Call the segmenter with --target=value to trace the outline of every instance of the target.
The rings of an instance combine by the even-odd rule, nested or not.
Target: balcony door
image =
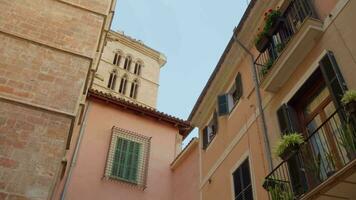
[[[305,138],[309,138],[308,149],[313,156],[306,161],[306,166],[313,174],[308,174],[318,181],[324,180],[329,176],[333,174],[337,169],[341,167],[341,159],[340,154],[343,150],[336,143],[339,131],[337,130],[341,125],[341,121],[337,114],[335,114],[336,110],[336,106],[332,100],[332,96],[323,79],[320,79],[308,92],[307,90],[304,97],[300,102],[297,108],[298,115],[301,127]]]

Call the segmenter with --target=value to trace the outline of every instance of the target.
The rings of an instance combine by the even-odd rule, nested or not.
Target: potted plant
[[[262,53],[263,52],[267,49],[269,42],[270,41],[268,36],[267,35],[264,31],[260,31],[257,35],[255,39],[255,46],[258,51]]]
[[[294,200],[294,195],[292,191],[290,189],[287,183],[285,182],[274,180],[265,180],[266,186],[265,184],[263,185],[267,191],[269,191],[270,194],[272,198],[270,199],[275,200]],[[272,183],[274,185],[269,185]]]
[[[273,36],[274,34],[280,26],[284,21],[284,20],[281,16],[281,12],[277,9],[278,10],[270,9],[266,12],[265,13],[265,21],[264,32],[269,36]]]
[[[356,112],[356,91],[354,90],[349,90],[347,91],[346,91],[344,95],[342,97],[341,101],[345,108],[348,113],[352,114]]]
[[[269,44],[271,36],[273,36],[273,35],[282,23],[283,22],[283,18],[281,16],[281,12],[277,9],[278,10],[269,9],[264,15],[264,19],[265,23],[263,28],[262,30],[258,29],[259,33],[257,35],[255,39],[255,46],[258,51],[262,53],[262,52],[266,50]]]
[[[298,150],[300,145],[304,142],[304,138],[303,137],[300,133],[294,132],[295,133],[290,133],[282,136],[282,138],[279,142],[276,149],[276,154],[284,160],[286,160],[294,153]]]

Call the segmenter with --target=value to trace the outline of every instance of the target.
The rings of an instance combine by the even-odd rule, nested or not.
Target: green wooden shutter
[[[243,88],[241,75],[242,74],[238,73],[235,78],[236,95],[236,99],[239,100],[243,94]]]
[[[132,182],[137,183],[137,178],[139,167],[139,162],[141,149],[141,145],[140,143],[121,138],[118,138],[113,161],[112,171],[111,175],[118,178],[126,180]]]
[[[219,116],[227,115],[229,112],[229,94],[222,94],[224,95],[219,95],[218,98],[218,110]]]
[[[340,101],[344,93],[347,89],[347,87],[339,68],[335,58],[332,52],[328,51],[326,56],[324,56],[322,60],[319,63],[323,76],[325,80],[326,84],[330,91],[334,102],[336,106],[340,106],[341,105]]]
[[[299,128],[298,123],[298,119],[295,112],[293,108],[286,104],[284,104],[277,110],[277,114],[280,130],[282,135],[287,134],[292,132],[296,132],[300,131]]]
[[[140,148],[141,144],[134,142],[134,146],[132,154],[132,159],[131,157],[132,161],[131,170],[129,179],[134,182],[135,182],[139,181],[137,179],[137,175],[139,164],[139,158]]]
[[[203,149],[205,150],[207,148],[208,144],[208,134],[207,136],[208,132],[208,127],[205,127],[203,130]]]
[[[215,132],[215,135],[218,131],[218,117],[217,112],[214,112],[213,117],[213,125],[212,123],[213,132]]]

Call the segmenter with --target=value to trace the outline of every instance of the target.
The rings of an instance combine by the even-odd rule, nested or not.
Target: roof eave
[[[188,121],[193,121],[193,119],[200,105],[204,99],[205,96],[212,83],[220,69],[222,64],[231,48],[235,40],[235,35],[237,35],[241,30],[244,24],[252,9],[255,5],[257,1],[258,0],[251,0],[251,1],[246,10],[239,23],[237,27],[235,27],[232,35],[230,39],[228,44],[219,60],[219,61],[204,87],[195,104],[188,118]]]

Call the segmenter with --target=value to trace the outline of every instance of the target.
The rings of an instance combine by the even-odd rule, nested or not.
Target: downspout
[[[84,133],[85,125],[86,127],[87,117],[87,112],[89,108],[90,104],[90,101],[88,101],[88,103],[84,113],[83,123],[81,127],[80,128],[78,139],[76,143],[75,150],[71,159],[71,163],[69,168],[68,171],[68,175],[66,178],[62,193],[61,194],[60,200],[65,200],[65,197],[68,189],[69,183],[71,179],[73,169],[76,164],[77,158],[81,143]]]
[[[261,121],[260,125],[263,133],[264,143],[264,144],[266,151],[266,155],[268,163],[268,169],[270,172],[273,168],[273,165],[271,153],[270,144],[268,136],[268,131],[263,107],[262,103],[261,94],[259,88],[258,80],[257,77],[257,73],[253,55],[248,49],[237,37],[236,33],[234,31],[233,37],[235,42],[250,56],[251,68],[252,73],[253,77],[254,85],[256,93],[257,101],[258,108],[261,116]]]

